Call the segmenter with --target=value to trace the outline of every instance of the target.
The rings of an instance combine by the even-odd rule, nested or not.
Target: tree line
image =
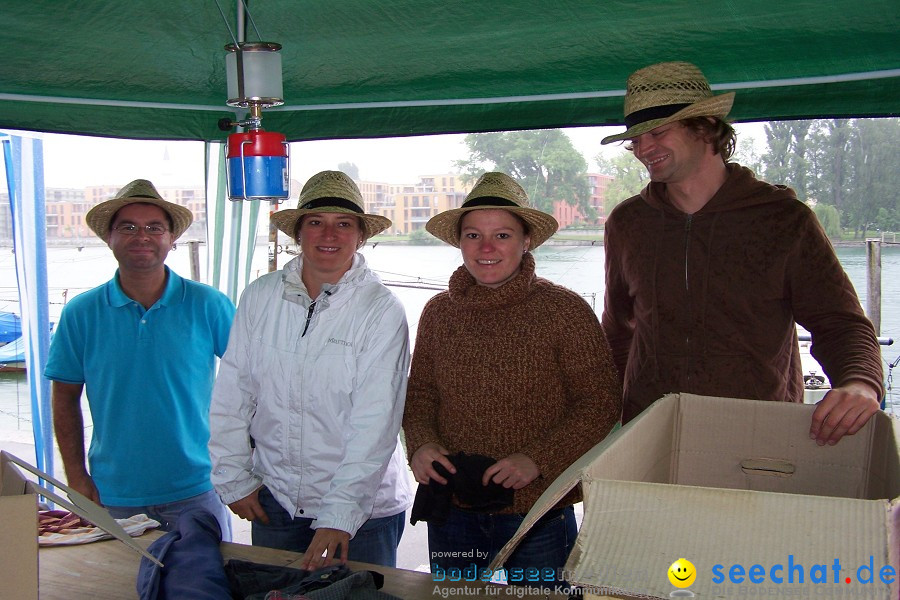
[[[759,155],[755,139],[738,137],[738,146],[733,160],[753,170],[758,176],[771,183],[788,185],[796,191],[798,198],[812,206],[829,235],[837,238],[846,230],[858,238],[873,230],[900,231],[900,129],[900,118],[776,121],[765,123],[766,149]],[[580,208],[582,214],[590,218],[596,215],[590,205],[586,161],[562,130],[539,130],[470,134],[464,139],[470,156],[455,163],[464,175],[473,178],[485,170],[499,170],[508,173],[523,186],[535,208],[551,213],[554,201],[561,200]],[[606,193],[604,211],[607,215],[618,203],[640,191],[648,181],[646,169],[628,151],[611,158],[601,154],[595,157],[599,172],[613,177]]]
[[[871,230],[900,231],[900,153],[897,149],[900,141],[900,119],[851,119],[772,122],[766,125],[768,152],[762,156],[758,167],[767,181],[787,184],[796,191],[799,198],[812,204],[830,235],[835,235],[835,219],[841,229],[852,231],[857,238]]]

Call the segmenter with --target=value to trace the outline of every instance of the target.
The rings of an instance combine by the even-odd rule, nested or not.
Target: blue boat
[[[20,317],[12,312],[0,311],[0,372],[15,371],[26,371],[25,356],[25,346]],[[53,330],[54,323],[50,323],[51,337]]]
[[[19,316],[10,312],[0,311],[0,346],[6,345],[22,336],[21,320]]]
[[[0,346],[0,372],[13,371],[25,371],[25,350],[24,337],[20,335],[17,339]]]

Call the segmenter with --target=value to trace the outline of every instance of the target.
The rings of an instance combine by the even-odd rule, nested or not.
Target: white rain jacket
[[[264,483],[282,507],[296,517],[314,518],[313,528],[335,528],[354,534],[367,519],[394,515],[410,508],[412,497],[405,458],[398,437],[404,408],[410,355],[408,329],[403,305],[366,266],[364,256],[356,254],[352,266],[336,285],[325,284],[314,304],[301,280],[302,255],[288,262],[282,271],[266,274],[250,284],[243,292],[214,387],[210,413],[212,482],[225,504],[243,499]]]

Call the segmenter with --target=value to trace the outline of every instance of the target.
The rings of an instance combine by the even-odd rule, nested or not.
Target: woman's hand
[[[491,481],[504,486],[506,488],[521,489],[529,484],[540,475],[540,471],[534,462],[526,455],[519,453],[515,453],[496,462],[485,471],[482,482],[486,486]]]
[[[411,467],[416,481],[422,484],[429,484],[431,480],[443,485],[447,485],[447,480],[436,471],[432,464],[435,460],[439,463],[452,474],[456,474],[456,469],[446,457],[450,453],[438,443],[431,442],[421,445],[412,456]]]
[[[301,568],[311,571],[324,566],[329,566],[337,562],[346,563],[349,550],[350,533],[341,530],[329,528],[318,528],[301,560]],[[340,548],[340,558],[337,557]]]
[[[264,524],[268,524],[269,519],[259,501],[258,496],[260,488],[258,488],[249,495],[228,505],[231,511],[239,517],[246,520],[251,521],[257,520]]]

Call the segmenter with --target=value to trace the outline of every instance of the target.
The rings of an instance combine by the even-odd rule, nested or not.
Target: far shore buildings
[[[97,238],[85,223],[85,216],[92,207],[114,196],[122,185],[103,185],[84,188],[45,188],[45,222],[47,239],[95,242]],[[197,239],[205,239],[206,225],[206,202],[203,188],[159,187],[159,191],[166,200],[185,206],[191,210],[194,215],[194,221],[187,232],[188,236]],[[12,240],[12,225],[8,192],[0,192],[0,240]]]
[[[421,175],[417,183],[404,184],[369,181],[357,181],[368,212],[385,216],[393,221],[393,226],[385,232],[389,235],[407,235],[424,230],[425,224],[431,217],[442,211],[460,207],[475,181],[465,183],[458,174]],[[91,207],[115,195],[121,185],[103,185],[84,188],[46,188],[45,195],[46,229],[48,239],[92,242],[96,239],[83,220]],[[588,222],[577,208],[560,201],[554,203],[554,216],[563,228],[575,225],[599,226],[606,220],[603,207],[606,188],[613,177],[597,174],[587,174],[591,192],[590,203],[599,217]],[[204,239],[206,234],[206,208],[205,193],[203,187],[158,187],[159,191],[167,200],[188,207],[196,218],[186,235],[195,239]],[[0,191],[0,240],[12,240],[12,227],[8,194]]]
[[[452,174],[422,175],[417,184],[397,184],[362,181],[358,183],[368,211],[391,219],[393,224],[386,234],[410,234],[423,230],[428,220],[440,212],[461,206],[474,181],[465,183],[459,175]],[[562,228],[576,225],[599,226],[605,221],[604,202],[606,190],[613,177],[600,174],[587,174],[590,192],[589,204],[595,209],[597,217],[589,222],[581,213],[578,208],[561,201],[554,202],[554,216]]]
[[[362,181],[358,182],[368,212],[385,216],[393,222],[392,227],[387,230],[387,234],[409,234],[423,230],[428,220],[440,212],[461,206],[466,195],[475,182],[465,184],[459,176],[454,174],[423,175],[417,184],[396,184]]]

